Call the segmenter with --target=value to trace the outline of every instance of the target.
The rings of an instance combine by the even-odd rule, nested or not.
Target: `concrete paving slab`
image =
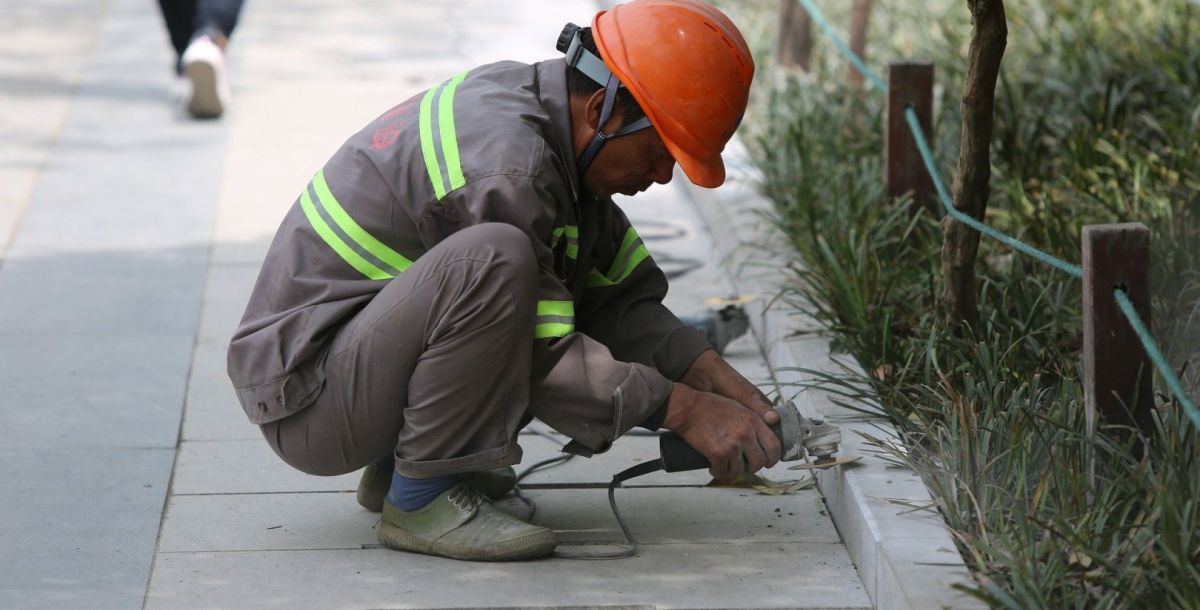
[[[270,551],[231,553],[160,553],[147,599],[146,609],[179,609],[245,606],[250,599],[259,608],[538,608],[561,607],[720,608],[870,608],[870,604],[842,547],[835,544],[768,543],[727,545],[644,545],[634,559],[582,562],[558,559],[511,563],[471,564],[386,550]]]
[[[257,439],[225,441],[184,441],[180,446],[176,464],[176,474],[172,486],[172,495],[311,492],[352,492],[356,490],[359,478],[358,472],[332,477],[312,476],[293,469],[276,456],[268,444],[261,436]],[[246,427],[258,430],[246,422]]]
[[[35,184],[47,162],[64,122],[80,77],[89,61],[91,51],[106,3],[102,0],[47,0],[34,3],[15,0],[2,0],[0,7],[6,17],[0,23],[0,142],[5,143],[0,148],[0,257],[4,256],[7,247],[15,232]]]
[[[647,544],[688,544],[705,543],[726,544],[819,542],[838,543],[839,538],[830,520],[818,511],[820,499],[811,489],[789,495],[769,496],[747,489],[680,487],[665,488],[629,488],[617,490],[615,497],[622,516],[638,541]],[[623,536],[612,513],[605,490],[539,490],[525,492],[538,506],[533,522],[557,530],[561,541],[599,543],[623,541]]]
[[[0,523],[4,524],[0,556],[0,608],[50,608],[55,609],[136,608],[142,604],[161,513],[168,486],[174,449],[138,449],[83,447],[68,443],[50,448],[0,447]]]
[[[168,502],[158,546],[159,553],[199,551],[295,550],[302,549],[360,549],[365,544],[377,544],[374,527],[379,518],[379,514],[366,511],[357,504],[353,492],[311,492],[286,494],[266,493],[203,495],[173,495]]]
[[[78,449],[97,447],[175,447],[178,432],[192,338],[190,334],[150,335],[142,333],[95,335],[53,335],[0,332],[0,387],[4,387],[4,399],[0,404],[0,447],[72,447]]]
[[[50,256],[25,257],[17,247],[0,274],[0,320],[4,320],[4,328],[46,337],[81,335],[92,340],[109,334],[132,335],[193,334],[199,316],[205,270],[206,246],[155,251],[91,252],[66,252]],[[27,226],[25,230],[32,231],[37,227]]]

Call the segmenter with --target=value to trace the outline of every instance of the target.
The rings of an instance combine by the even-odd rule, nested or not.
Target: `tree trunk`
[[[849,34],[849,45],[851,50],[866,62],[867,31],[871,9],[871,0],[853,0],[852,13]],[[861,97],[864,81],[864,76],[851,64],[847,66],[848,74],[848,82],[851,88],[855,90],[857,97]]]
[[[811,32],[811,19],[807,11],[802,8],[796,0],[780,0],[778,20],[778,34],[776,42],[776,55],[779,65],[798,66],[806,72],[811,70],[811,52],[813,44]]]
[[[993,129],[994,92],[1006,44],[1007,32],[1003,0],[967,0],[972,16],[973,26],[968,57],[968,66],[961,105],[962,123],[959,161],[953,188],[954,206],[960,211],[982,221],[989,196],[990,162],[990,146]],[[944,239],[941,258],[945,282],[944,297],[946,319],[953,327],[963,323],[974,325],[978,317],[974,267],[980,239],[979,233],[947,216],[941,222]]]

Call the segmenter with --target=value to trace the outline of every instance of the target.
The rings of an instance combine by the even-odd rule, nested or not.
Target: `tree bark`
[[[865,62],[866,58],[867,31],[871,9],[871,0],[854,0],[853,4],[849,34],[849,48]],[[857,96],[861,97],[864,81],[864,76],[852,64],[847,66],[848,74],[848,82],[851,88],[855,90]]]
[[[776,41],[776,56],[780,65],[797,66],[807,72],[811,70],[811,52],[813,44],[811,32],[811,19],[807,11],[802,8],[796,0],[780,0],[778,20],[778,35]]]
[[[962,125],[958,166],[953,186],[954,205],[960,211],[977,219],[983,220],[989,195],[990,163],[990,146],[993,130],[994,93],[1001,62],[1006,45],[1007,33],[1003,0],[967,0],[972,16],[973,26],[968,55],[968,66],[961,103]],[[945,285],[943,294],[946,319],[953,327],[964,323],[974,325],[978,318],[975,281],[975,262],[981,235],[974,230],[948,216],[941,221],[944,240],[941,257]]]

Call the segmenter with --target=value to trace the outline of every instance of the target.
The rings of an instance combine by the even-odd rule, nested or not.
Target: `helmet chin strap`
[[[615,105],[616,95],[621,84],[615,75],[610,74],[605,89],[605,94],[600,117],[595,134],[581,155],[578,161],[579,175],[584,175],[603,145],[609,140],[631,134],[652,126],[649,120],[646,116],[611,133],[605,133],[602,128],[610,118]]]
[[[567,65],[581,71],[592,80],[605,87],[605,95],[596,132],[577,162],[579,175],[583,176],[606,141],[623,136],[651,127],[649,119],[645,117],[627,125],[612,133],[605,133],[602,128],[610,118],[615,105],[617,93],[622,84],[603,61],[583,45],[580,35],[581,28],[573,24],[567,24],[559,38],[557,48],[565,53]]]

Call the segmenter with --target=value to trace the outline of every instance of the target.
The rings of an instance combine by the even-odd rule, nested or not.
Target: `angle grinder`
[[[780,422],[770,427],[781,441],[781,461],[790,462],[802,460],[809,456],[815,458],[814,462],[793,466],[788,469],[821,469],[857,461],[857,457],[835,457],[841,440],[841,432],[837,426],[820,420],[802,416],[794,403],[789,401],[773,408],[780,417]],[[674,432],[666,432],[660,435],[660,458],[636,465],[613,476],[613,485],[656,471],[677,472],[710,468],[711,464],[707,458]]]

